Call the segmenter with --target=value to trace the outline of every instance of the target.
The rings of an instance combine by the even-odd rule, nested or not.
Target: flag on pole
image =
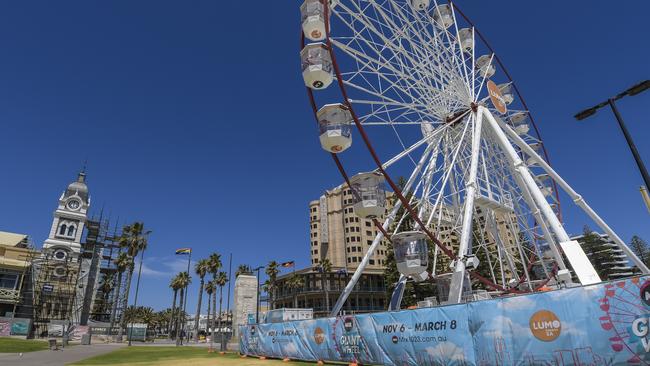
[[[176,255],[180,255],[191,254],[192,250],[191,248],[179,248],[181,249],[177,249],[175,252]]]
[[[287,261],[289,262],[285,262],[281,263],[281,266],[285,268],[294,267],[295,264],[294,261]]]

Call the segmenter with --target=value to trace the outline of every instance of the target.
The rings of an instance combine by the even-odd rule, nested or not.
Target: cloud
[[[520,296],[518,297],[509,298],[501,300],[497,304],[497,308],[506,310],[511,311],[525,310],[535,308],[536,302],[529,297],[525,296]]]
[[[153,257],[145,258],[142,267],[142,275],[150,277],[171,277],[177,273],[187,271],[187,259],[184,257],[172,257],[169,256],[165,257]],[[191,275],[196,261],[190,261],[190,273]],[[139,264],[139,257],[136,261],[136,272]]]
[[[503,316],[497,316],[493,318],[489,325],[484,327],[483,334],[487,336],[496,337],[527,337],[531,335],[530,329],[513,322],[510,318]]]
[[[425,349],[431,360],[442,365],[454,364],[457,361],[464,361],[464,350],[453,343],[449,342],[442,342],[433,347],[428,347]]]

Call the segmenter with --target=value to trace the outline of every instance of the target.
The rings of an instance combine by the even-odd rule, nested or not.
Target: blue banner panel
[[[596,285],[440,307],[268,324],[253,324],[240,327],[240,349],[242,354],[313,361],[321,360],[383,365],[623,365],[650,365],[650,277],[639,277]]]

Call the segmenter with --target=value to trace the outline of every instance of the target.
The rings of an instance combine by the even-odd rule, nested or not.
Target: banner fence
[[[619,365],[627,364],[650,365],[650,275],[588,286],[439,307],[266,324],[253,324],[240,327],[240,353],[248,355],[314,361],[320,360],[382,365]]]

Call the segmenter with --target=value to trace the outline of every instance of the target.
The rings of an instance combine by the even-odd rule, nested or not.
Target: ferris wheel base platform
[[[276,323],[251,324],[240,327],[240,353],[244,355],[292,360],[341,362],[368,365],[644,365],[650,365],[650,275],[552,291],[437,307]]]

